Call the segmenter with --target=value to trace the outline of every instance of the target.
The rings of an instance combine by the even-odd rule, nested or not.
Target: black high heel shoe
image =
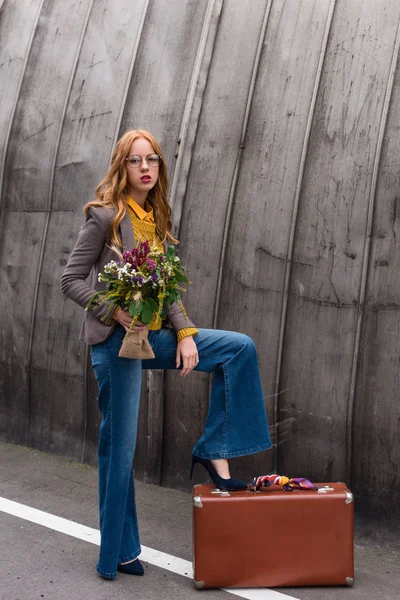
[[[231,491],[243,490],[247,489],[247,485],[240,481],[232,478],[226,479],[219,476],[217,472],[210,459],[204,459],[194,455],[192,455],[192,462],[190,474],[190,479],[192,479],[195,464],[198,463],[202,465],[208,472],[214,484],[220,489]]]
[[[123,573],[134,575],[140,575],[138,576],[144,575],[144,569],[142,565],[139,560],[140,559],[135,559],[135,560],[128,563],[118,565],[117,570]]]

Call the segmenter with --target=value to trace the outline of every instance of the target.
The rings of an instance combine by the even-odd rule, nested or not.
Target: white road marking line
[[[100,531],[80,524],[22,504],[0,497],[0,510],[9,514],[32,522],[85,541],[98,545],[100,544]]]
[[[23,504],[0,497],[0,511],[15,516],[76,538],[96,545],[100,545],[100,531],[81,524],[28,506]],[[191,562],[145,546],[141,545],[141,553],[140,558],[145,562],[188,578],[193,579],[193,570]],[[247,600],[298,600],[290,596],[267,588],[251,589],[240,588],[232,589],[223,587],[223,591],[238,596]]]

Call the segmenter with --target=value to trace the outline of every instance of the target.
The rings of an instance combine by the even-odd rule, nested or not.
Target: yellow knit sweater
[[[139,206],[134,199],[127,195],[127,202],[128,210],[133,229],[134,231],[135,241],[143,241],[148,240],[152,246],[155,245],[159,250],[164,251],[164,246],[157,236],[156,231],[156,227],[154,219],[153,209],[146,204],[146,210]],[[196,335],[199,331],[195,328],[183,328],[177,332],[177,337],[178,341],[186,337]],[[162,322],[161,318],[153,318],[153,320],[149,326],[149,330],[159,330],[162,326]]]

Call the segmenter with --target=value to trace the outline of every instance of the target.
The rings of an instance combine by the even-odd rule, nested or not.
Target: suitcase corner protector
[[[201,496],[196,496],[194,497],[193,498],[193,503],[194,507],[201,508],[203,507],[203,504],[201,500]]]
[[[354,577],[346,577],[345,581],[348,587],[349,585],[349,587],[353,586],[354,582]]]
[[[204,581],[198,581],[194,580],[194,585],[196,589],[202,589],[204,586]]]
[[[354,498],[353,494],[349,491],[346,492],[345,504],[349,504],[353,503],[354,499]]]

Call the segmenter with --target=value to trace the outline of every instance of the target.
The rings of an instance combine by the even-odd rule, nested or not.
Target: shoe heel
[[[217,488],[234,491],[243,490],[247,489],[247,485],[240,481],[231,478],[227,479],[221,478],[218,474],[210,459],[205,459],[192,455],[192,464],[190,474],[190,479],[192,479],[193,470],[196,463],[200,464],[205,468],[214,484]]]

